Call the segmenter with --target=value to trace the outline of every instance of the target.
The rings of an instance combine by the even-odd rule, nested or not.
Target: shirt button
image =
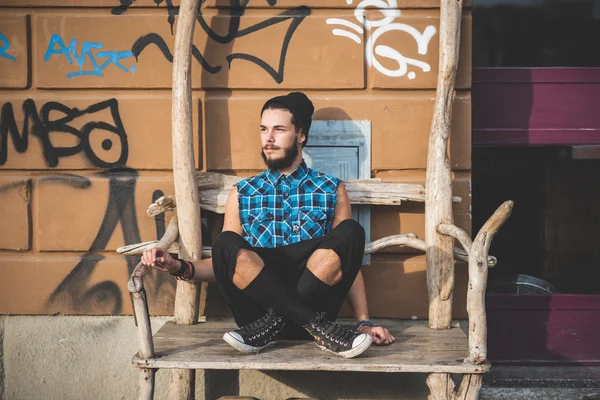
[[[299,225],[293,225],[293,229],[292,227],[293,232],[296,232],[297,233],[300,229]]]
[[[289,195],[286,191],[283,195],[284,198],[288,198],[289,196]]]

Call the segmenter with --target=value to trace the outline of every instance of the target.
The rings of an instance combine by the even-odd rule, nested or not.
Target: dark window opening
[[[596,40],[600,35],[600,0],[473,0],[473,67],[600,67],[600,52],[595,48]]]

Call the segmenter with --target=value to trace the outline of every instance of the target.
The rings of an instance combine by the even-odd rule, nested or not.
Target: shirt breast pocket
[[[299,209],[300,228],[301,226],[300,232],[301,240],[308,240],[314,238],[320,237],[325,235],[325,229],[327,221],[327,214],[323,211],[319,209]]]
[[[273,222],[274,216],[272,212],[268,211],[264,211],[262,212],[252,213],[244,218],[243,225],[246,235],[247,241],[254,247],[273,247]]]

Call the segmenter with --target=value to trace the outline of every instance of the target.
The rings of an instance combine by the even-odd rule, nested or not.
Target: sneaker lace
[[[334,322],[330,321],[322,315],[319,322],[324,332],[327,336],[331,337],[335,340],[336,339],[346,341],[348,343],[354,334],[354,332]]]
[[[259,319],[244,326],[240,328],[239,332],[243,335],[252,335],[258,331],[266,327],[275,316],[270,312],[269,312]]]

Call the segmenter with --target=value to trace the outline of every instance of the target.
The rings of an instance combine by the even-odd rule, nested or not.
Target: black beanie
[[[271,98],[265,103],[261,111],[261,115],[268,106],[273,103],[280,103],[290,110],[290,111],[296,118],[297,122],[300,126],[306,138],[303,147],[305,146],[308,140],[308,136],[312,120],[312,116],[314,111],[314,106],[310,99],[302,92],[290,92],[289,94]]]

